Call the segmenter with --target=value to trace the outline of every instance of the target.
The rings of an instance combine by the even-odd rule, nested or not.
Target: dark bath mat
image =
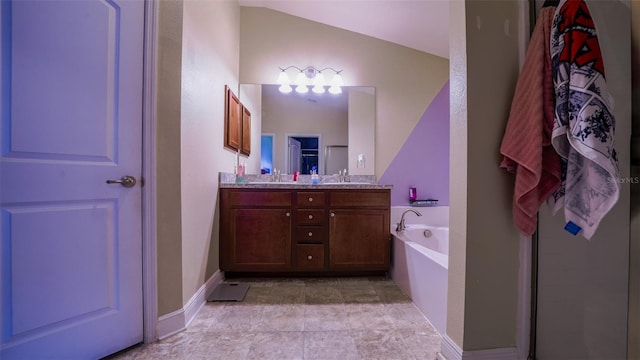
[[[219,283],[209,297],[208,296],[207,301],[211,302],[216,301],[243,301],[244,298],[249,288],[249,284],[231,283]]]

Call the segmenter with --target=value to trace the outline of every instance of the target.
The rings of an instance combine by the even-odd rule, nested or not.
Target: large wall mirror
[[[262,172],[269,173],[275,168],[287,174],[297,170],[302,174],[308,174],[315,167],[319,174],[335,174],[344,169],[353,175],[375,175],[375,87],[343,87],[342,94],[317,94],[311,91],[305,94],[299,94],[294,91],[287,94],[280,93],[277,85],[240,84],[240,95],[261,93],[260,105],[261,121],[261,137],[260,152]]]

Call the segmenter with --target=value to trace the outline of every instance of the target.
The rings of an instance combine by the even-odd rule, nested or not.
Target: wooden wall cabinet
[[[241,150],[242,136],[242,130],[241,105],[238,98],[229,87],[225,85],[225,105],[224,128],[224,146],[237,151]]]
[[[242,154],[249,156],[251,151],[251,113],[243,104],[242,109],[242,136],[240,150]]]
[[[220,200],[220,266],[223,271],[236,273],[251,272],[314,274],[387,272],[390,261],[390,189],[272,189],[222,188]]]
[[[238,151],[245,155],[249,156],[251,151],[251,112],[241,103],[239,99],[227,85],[225,85],[225,102],[224,125],[224,146],[233,150]]]

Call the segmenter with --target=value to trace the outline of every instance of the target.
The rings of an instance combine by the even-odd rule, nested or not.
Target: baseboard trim
[[[198,289],[198,290],[187,303],[184,308],[185,310],[185,327],[189,325],[193,320],[199,311],[206,302],[207,297],[212,293],[216,286],[224,280],[223,274],[218,270]]]
[[[521,358],[516,347],[500,348],[482,350],[464,351],[452,340],[446,335],[442,337],[441,353],[438,355],[439,359],[454,360],[512,360]]]
[[[162,340],[184,330],[186,328],[185,324],[184,309],[180,309],[165,315],[159,317],[157,323],[157,328],[158,340]]]
[[[157,329],[158,339],[161,340],[171,336],[184,330],[191,322],[205,303],[207,298],[219,283],[224,280],[223,274],[218,270],[202,285],[185,305],[184,307],[165,315],[159,317],[157,324]]]
[[[449,336],[445,334],[442,338],[441,347],[441,351],[440,355],[444,357],[447,360],[458,360],[462,359],[462,355],[463,351]]]

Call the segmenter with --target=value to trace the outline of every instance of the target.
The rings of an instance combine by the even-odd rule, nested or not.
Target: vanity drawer
[[[324,245],[296,245],[296,268],[299,270],[323,270],[325,266],[324,255]]]
[[[329,202],[331,207],[377,207],[388,208],[390,205],[390,190],[375,191],[353,190],[350,191],[340,190],[335,191],[331,192]]]
[[[323,243],[326,238],[326,227],[322,226],[300,226],[296,228],[295,239],[296,243]]]
[[[319,192],[297,192],[297,206],[306,208],[311,207],[323,207],[325,203],[325,196],[324,192]]]
[[[247,206],[266,207],[290,207],[292,203],[292,193],[289,191],[266,191],[262,190],[258,191],[253,191],[244,189],[242,190],[229,190],[225,189],[223,196],[226,195],[229,205],[241,207]]]
[[[296,213],[296,220],[298,225],[320,225],[324,223],[325,219],[325,209],[299,209]]]

